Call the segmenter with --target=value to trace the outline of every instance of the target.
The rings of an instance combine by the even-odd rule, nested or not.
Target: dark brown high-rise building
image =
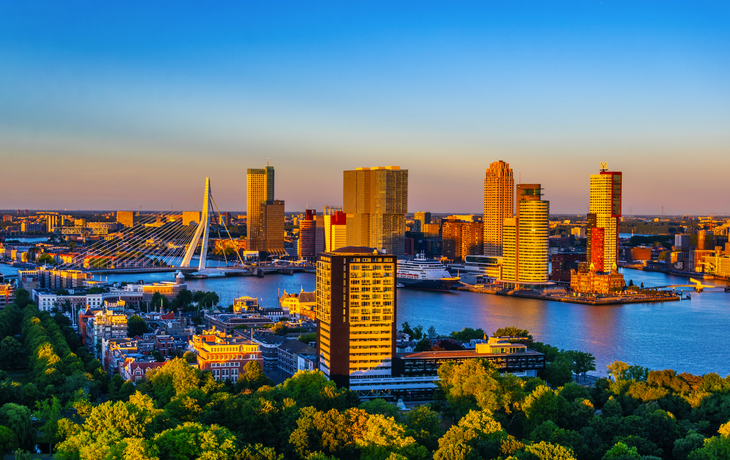
[[[396,321],[396,256],[378,253],[374,248],[360,247],[345,247],[332,252],[320,254],[317,264],[317,308],[316,312],[318,336],[317,347],[321,370],[339,386],[349,387],[351,379],[378,378],[391,377],[395,353]]]

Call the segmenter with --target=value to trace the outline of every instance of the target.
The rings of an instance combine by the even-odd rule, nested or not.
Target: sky
[[[263,167],[267,161],[276,168],[276,198],[285,200],[287,212],[342,204],[342,170],[394,164],[409,170],[409,211],[479,213],[483,208],[483,179],[490,162],[505,160],[513,168],[516,182],[541,183],[553,213],[587,213],[589,175],[598,172],[601,161],[624,174],[624,214],[730,214],[730,5],[726,2],[621,1],[335,2],[238,1],[234,2],[100,2],[3,0],[0,11],[0,209],[109,209],[182,210],[200,208],[205,177],[210,177],[214,198],[220,210],[245,211],[246,169]]]

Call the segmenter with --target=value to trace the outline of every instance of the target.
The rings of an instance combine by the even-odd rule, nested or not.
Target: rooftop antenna
[[[266,165],[268,168],[269,164],[269,158],[267,158],[267,163]]]
[[[607,167],[607,162],[600,162],[600,171],[602,172],[606,172],[608,168]]]

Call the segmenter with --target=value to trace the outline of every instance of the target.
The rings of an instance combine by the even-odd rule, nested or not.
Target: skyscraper
[[[377,249],[362,247],[347,247],[321,254],[318,259],[316,279],[317,285],[316,302],[317,334],[317,350],[320,360],[320,370],[339,386],[349,387],[351,378],[382,378],[391,376],[393,360],[395,356],[396,321],[396,256],[378,253]]]
[[[361,168],[344,172],[343,195],[343,209],[347,216],[347,246],[372,247],[399,256],[404,254],[405,224],[405,216],[408,206],[408,170],[402,170],[397,166],[385,166],[387,167]]]
[[[261,203],[269,203],[274,201],[274,168],[268,165],[268,160],[267,165],[264,169],[247,169],[247,248],[250,250],[260,250],[261,230],[261,222],[260,218],[261,208]]]
[[[313,259],[316,255],[316,227],[317,223],[316,218],[316,210],[308,209],[305,212],[305,217],[299,221],[299,230],[298,255],[300,259]]]
[[[602,272],[612,271],[618,264],[618,228],[621,215],[622,195],[622,172],[608,172],[604,162],[599,173],[590,176],[590,200],[587,230],[587,263],[593,265],[595,271]]]
[[[502,228],[505,219],[513,217],[514,207],[514,182],[512,169],[509,168],[509,164],[501,160],[491,164],[486,173],[484,184],[484,246],[483,255],[502,256],[503,243],[502,238]]]
[[[260,203],[260,231],[259,246],[258,250],[272,256],[281,256],[287,254],[284,246],[285,224],[285,202],[282,200],[272,200]]]
[[[549,202],[541,199],[541,189],[540,184],[520,184],[516,187],[519,192],[518,199],[518,213],[515,217],[505,219],[503,223],[503,279],[507,281],[513,281],[529,283],[542,283],[548,281],[549,211]]]

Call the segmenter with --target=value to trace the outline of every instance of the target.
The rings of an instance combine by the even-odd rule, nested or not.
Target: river
[[[398,325],[407,320],[412,326],[421,325],[426,329],[433,325],[442,334],[467,327],[481,328],[490,333],[502,326],[515,326],[529,330],[535,339],[561,348],[591,352],[596,358],[597,375],[606,375],[606,364],[619,360],[653,369],[668,369],[696,374],[716,372],[723,376],[730,373],[730,341],[724,339],[730,328],[730,294],[722,292],[691,293],[692,299],[679,302],[594,306],[489,295],[467,292],[435,292],[398,289]],[[246,277],[187,281],[189,290],[217,291],[222,304],[229,305],[235,297],[245,295],[258,297],[263,307],[277,306],[278,294],[285,290],[289,293],[315,289],[315,275],[302,273],[291,276],[270,274],[264,278]],[[687,283],[686,278],[625,269],[625,278],[648,287]],[[108,281],[172,281],[172,273],[137,275],[110,275]],[[14,273],[14,269],[0,263],[0,273]],[[704,284],[725,284],[706,280]]]

